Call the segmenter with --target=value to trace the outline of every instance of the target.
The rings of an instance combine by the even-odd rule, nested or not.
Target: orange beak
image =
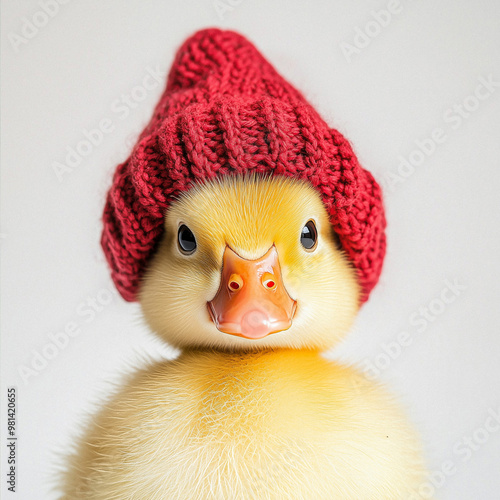
[[[221,282],[219,289],[215,297],[207,304],[212,319],[219,331],[251,339],[260,339],[270,334],[286,330],[291,326],[297,303],[288,294],[283,285],[277,251],[274,245],[262,258],[252,261],[241,258],[231,248],[227,247],[224,252]]]

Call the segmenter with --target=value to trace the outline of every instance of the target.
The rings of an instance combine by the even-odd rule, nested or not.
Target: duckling
[[[181,351],[176,359],[152,363],[128,377],[119,391],[108,399],[79,441],[63,479],[63,498],[92,500],[219,499],[399,499],[411,496],[423,481],[425,472],[417,436],[389,393],[354,368],[329,361],[321,354],[344,338],[381,273],[385,249],[385,222],[381,191],[373,176],[361,167],[348,141],[337,131],[329,127],[299,91],[286,81],[247,39],[233,32],[210,29],[193,34],[179,49],[169,74],[166,89],[129,158],[117,167],[104,209],[102,244],[115,285],[126,301],[139,301],[145,321],[158,336]]]
[[[238,499],[402,499],[420,484],[424,470],[415,434],[387,392],[354,369],[328,361],[319,353],[337,343],[349,329],[360,306],[360,288],[354,269],[336,242],[321,198],[310,185],[290,178],[231,177],[192,188],[172,206],[165,217],[164,236],[145,276],[140,293],[140,306],[150,327],[169,343],[183,350],[176,360],[155,363],[132,377],[104,407],[87,434],[68,474],[65,499]]]

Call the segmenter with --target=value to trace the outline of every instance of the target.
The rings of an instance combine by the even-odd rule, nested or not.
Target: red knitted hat
[[[104,225],[101,243],[112,273],[112,278],[123,298],[129,301],[136,300],[141,278],[163,231],[164,214],[174,198],[197,182],[211,179],[217,176],[255,172],[306,179],[319,191],[344,250],[358,271],[364,302],[380,276],[385,250],[385,219],[380,189],[370,173],[361,167],[348,142],[338,131],[331,129],[298,91],[282,78],[249,41],[237,33],[215,29],[199,31],[187,40],[178,51],[169,75],[167,85],[150,122],[142,133],[129,158],[117,168],[107,198],[103,217]]]

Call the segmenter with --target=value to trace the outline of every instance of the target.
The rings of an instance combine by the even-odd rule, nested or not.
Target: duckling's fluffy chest
[[[401,499],[422,481],[422,466],[413,433],[384,391],[370,383],[353,370],[330,363],[314,352],[298,351],[271,351],[251,354],[233,354],[198,352],[184,353],[178,360],[158,364],[139,374],[103,410],[92,427],[68,476],[68,498],[119,499],[127,498],[212,499],[336,499]]]

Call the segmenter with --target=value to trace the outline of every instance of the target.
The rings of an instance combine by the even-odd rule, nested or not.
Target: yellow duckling
[[[380,189],[370,173],[361,168],[346,138],[328,126],[298,91],[285,81],[248,40],[235,33],[212,29],[193,34],[178,51],[164,93],[129,159],[117,168],[106,202],[102,243],[116,286],[125,300],[139,300],[146,322],[160,337],[182,351],[178,359],[152,364],[130,378],[97,414],[69,464],[64,480],[64,499],[111,500],[314,499],[399,500],[412,495],[422,482],[424,471],[416,436],[387,393],[354,369],[329,362],[320,354],[344,336],[380,274],[385,247],[385,224]]]
[[[177,360],[155,363],[132,377],[104,407],[81,442],[65,479],[65,499],[121,500],[126,499],[356,499],[404,499],[422,483],[424,470],[416,436],[386,391],[354,369],[326,361],[320,352],[333,346],[348,331],[359,308],[361,291],[355,270],[338,245],[321,198],[311,184],[285,177],[237,176],[211,181],[188,190],[167,210],[162,238],[141,285],[139,299],[147,324],[164,339],[182,350]]]

